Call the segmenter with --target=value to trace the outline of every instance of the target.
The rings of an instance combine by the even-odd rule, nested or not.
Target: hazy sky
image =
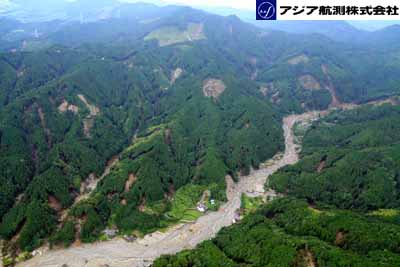
[[[236,8],[242,9],[255,10],[255,1],[249,0],[217,0],[219,1],[211,0],[171,0],[167,0],[169,1],[177,3],[181,3],[191,5],[195,5],[216,6],[222,6]]]
[[[208,7],[207,11],[213,11],[209,7],[225,7],[239,9],[244,9],[248,11],[255,11],[255,0],[116,0],[123,2],[146,2],[158,4],[181,4],[196,7]],[[379,29],[392,24],[398,24],[400,21],[358,21],[356,22],[350,22],[354,25],[360,28],[371,30]],[[0,10],[9,8],[12,1],[18,1],[16,0],[0,0]],[[55,1],[76,1],[74,0],[52,0]],[[29,2],[36,1],[40,3],[41,0],[29,0]],[[25,0],[18,0],[19,2],[23,2]],[[98,0],[89,0],[94,2]]]
[[[161,0],[162,2],[174,4],[182,4],[192,6],[205,6],[226,7],[234,8],[238,9],[255,10],[255,0]],[[121,0],[119,1],[132,2],[153,2],[150,0],[144,1],[136,0]]]
[[[249,0],[162,0],[162,2],[176,4],[183,4],[193,6],[208,6],[229,7],[242,9],[253,10],[255,9],[255,1]],[[141,1],[137,0],[121,0],[119,1],[132,2],[153,2],[148,0]],[[0,5],[5,5],[12,1],[9,0],[0,0]],[[58,0],[53,0],[56,1],[60,1]],[[68,1],[72,1],[74,0],[70,0]],[[95,1],[97,0],[92,0]]]
[[[174,4],[183,4],[191,6],[218,6],[237,8],[250,10],[254,10],[255,6],[255,1],[249,0],[162,0],[162,2]],[[141,1],[137,0],[120,0],[118,1],[125,2],[153,2],[148,0]],[[0,5],[5,5],[11,2],[10,0],[0,0]],[[53,0],[56,1],[61,1],[59,0]],[[36,1],[40,2],[40,0]],[[68,1],[72,1],[74,0],[70,0]],[[92,0],[95,1],[97,0]]]

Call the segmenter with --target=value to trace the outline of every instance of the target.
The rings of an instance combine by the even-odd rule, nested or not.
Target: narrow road
[[[149,266],[153,260],[164,254],[173,254],[183,250],[193,248],[201,242],[212,238],[223,228],[232,224],[236,210],[240,208],[242,192],[252,196],[276,196],[274,191],[264,192],[264,185],[268,177],[282,167],[288,165],[296,163],[299,159],[300,145],[296,144],[292,127],[298,122],[310,121],[319,117],[323,112],[310,112],[299,115],[291,115],[284,118],[283,123],[285,142],[285,151],[262,165],[259,170],[252,170],[250,175],[241,177],[238,183],[234,183],[230,176],[226,176],[228,201],[218,211],[208,213],[193,223],[183,224],[175,226],[163,233],[159,232],[147,235],[142,239],[129,243],[119,238],[109,241],[83,245],[79,247],[48,251],[25,262],[18,265],[29,267],[67,267],[123,267],[134,266],[138,267]]]

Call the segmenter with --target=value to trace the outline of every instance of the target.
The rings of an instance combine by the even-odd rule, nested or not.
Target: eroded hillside
[[[187,8],[171,7],[152,9],[145,5],[128,5],[119,18],[81,23],[54,24],[53,31],[40,24],[40,37],[25,35],[21,38],[2,40],[0,59],[0,172],[1,214],[0,234],[5,241],[4,252],[12,258],[25,251],[30,252],[43,245],[64,246],[105,239],[104,230],[117,229],[121,235],[140,235],[189,219],[194,221],[200,214],[189,212],[198,202],[187,195],[202,196],[205,191],[214,202],[214,210],[226,200],[225,175],[230,174],[235,181],[239,174],[245,175],[284,148],[281,121],[285,115],[342,106],[342,103],[363,102],[398,94],[398,79],[400,71],[395,46],[381,57],[370,47],[357,47],[336,43],[322,36],[293,35],[263,30],[242,22],[236,16],[222,17]],[[10,22],[4,32],[12,33],[13,27],[23,27],[18,23]],[[181,195],[184,201],[177,203],[175,195]],[[320,163],[321,174],[328,165]]]

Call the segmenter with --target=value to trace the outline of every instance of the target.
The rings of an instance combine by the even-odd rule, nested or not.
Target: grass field
[[[259,206],[263,204],[263,201],[261,197],[251,198],[244,194],[242,194],[241,201],[241,208],[243,209],[244,213],[244,215],[246,215],[250,213],[255,212]]]
[[[206,188],[204,186],[196,185],[188,185],[179,189],[176,193],[173,200],[171,206],[171,210],[165,215],[173,221],[191,221],[195,220],[203,214],[196,209],[196,205]]]
[[[183,31],[176,27],[163,27],[154,31],[147,35],[144,39],[146,41],[157,40],[160,46],[166,46],[181,43],[194,41],[204,39],[206,38],[203,32],[203,25],[192,23],[188,25],[187,29]]]

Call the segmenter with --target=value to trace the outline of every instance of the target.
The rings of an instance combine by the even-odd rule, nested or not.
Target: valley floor
[[[171,228],[165,232],[158,232],[147,235],[142,239],[129,243],[120,238],[105,242],[101,242],[58,250],[46,251],[41,255],[19,265],[28,267],[61,266],[75,267],[90,266],[116,266],[120,267],[127,266],[147,266],[158,257],[165,254],[173,254],[183,250],[193,248],[203,241],[213,238],[221,228],[231,225],[234,221],[236,211],[241,207],[241,196],[244,192],[250,196],[276,197],[276,193],[272,191],[264,192],[264,186],[268,177],[282,167],[291,164],[295,164],[299,159],[298,154],[300,147],[295,141],[293,126],[298,122],[304,122],[317,119],[321,112],[310,112],[299,115],[291,115],[283,119],[283,124],[285,139],[285,154],[279,154],[261,166],[259,170],[253,170],[250,175],[241,177],[238,183],[234,183],[231,177],[226,176],[228,201],[218,211],[208,213],[193,223],[181,224]]]
[[[57,267],[61,266],[76,267],[96,267],[105,266],[114,267],[135,266],[139,267],[148,266],[157,258],[166,254],[173,254],[186,249],[191,249],[203,241],[213,238],[222,228],[233,224],[237,211],[241,206],[241,195],[246,194],[252,197],[261,196],[267,198],[273,198],[278,195],[273,191],[264,192],[264,186],[269,176],[281,168],[298,162],[301,145],[297,142],[294,132],[294,126],[298,123],[308,123],[328,114],[332,109],[327,110],[308,112],[298,115],[289,115],[283,119],[283,126],[285,141],[285,152],[277,155],[272,159],[262,164],[258,170],[252,170],[250,175],[240,177],[239,183],[234,183],[231,177],[226,176],[228,202],[221,206],[218,211],[208,213],[192,223],[181,224],[173,227],[164,232],[156,232],[148,235],[130,244],[120,237],[109,241],[86,244],[65,249],[46,251],[26,262],[21,263],[17,266],[36,267]],[[342,104],[336,108],[347,109],[353,109],[359,106],[354,104]],[[388,99],[367,104],[379,105],[388,103]]]

